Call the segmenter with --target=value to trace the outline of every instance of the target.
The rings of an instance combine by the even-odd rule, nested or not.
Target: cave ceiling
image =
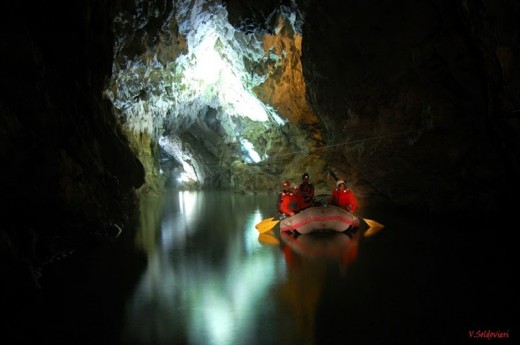
[[[120,10],[115,20],[116,44],[111,84],[106,91],[131,137],[147,141],[135,146],[157,145],[165,163],[171,157],[167,173],[172,174],[168,181],[178,186],[188,188],[204,185],[220,188],[232,187],[236,191],[242,191],[245,187],[264,191],[276,189],[280,178],[301,176],[301,169],[321,171],[325,168],[321,159],[311,157],[318,144],[322,146],[317,118],[307,102],[301,62],[302,25],[303,19],[295,4],[281,5],[274,3],[264,9],[264,16],[240,19],[233,25],[229,22],[227,7],[219,1],[180,1],[160,9],[141,3]],[[154,159],[153,155],[141,154],[141,160]]]
[[[509,12],[490,5],[466,5],[452,2],[404,1],[399,8],[393,2],[277,1],[179,1],[174,3],[130,2],[118,11],[115,20],[116,43],[111,83],[106,92],[131,135],[146,141],[137,146],[157,145],[165,161],[171,158],[168,169],[174,176],[168,180],[181,187],[206,185],[246,192],[275,190],[282,179],[298,180],[304,171],[310,172],[319,189],[328,192],[337,177],[345,179],[365,197],[378,196],[405,204],[438,205],[443,197],[435,186],[442,185],[449,190],[460,188],[460,179],[465,180],[464,194],[483,178],[491,179],[507,170],[495,149],[480,139],[487,132],[497,131],[500,137],[505,125],[502,114],[513,111],[519,97],[511,96],[503,103],[502,79],[505,63],[511,80],[518,69],[508,58],[516,32],[502,18]],[[500,21],[501,41],[497,41],[484,22]],[[452,203],[469,204],[482,196],[460,194]],[[513,157],[518,147],[514,137],[507,137],[508,156]],[[466,179],[468,159],[481,170],[474,177]],[[518,9],[511,2],[503,1],[504,8]],[[506,92],[512,95],[517,84],[509,84]],[[148,170],[161,169],[150,162]]]
[[[337,177],[346,180],[364,203],[377,198],[404,206],[416,206],[430,210],[492,205],[505,197],[518,177],[520,88],[518,6],[516,1],[400,1],[397,7],[393,1],[194,1],[126,1],[72,3],[61,9],[71,14],[59,22],[38,14],[57,12],[59,5],[26,8],[13,2],[10,21],[3,21],[3,40],[10,49],[3,57],[6,66],[28,66],[4,69],[2,81],[4,100],[4,158],[21,164],[5,175],[6,181],[18,176],[17,170],[30,171],[24,164],[56,165],[41,199],[55,186],[66,196],[84,185],[73,184],[80,176],[95,185],[99,174],[106,174],[103,180],[129,188],[139,186],[144,168],[144,185],[172,184],[181,188],[213,188],[245,192],[275,192],[283,179],[298,181],[304,171],[309,173],[319,192],[329,193]],[[39,160],[20,160],[49,145]],[[111,129],[117,123],[122,124],[123,134]],[[134,160],[126,145],[138,156]]]

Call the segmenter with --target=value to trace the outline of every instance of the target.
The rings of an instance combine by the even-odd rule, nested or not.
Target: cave
[[[241,194],[277,194],[283,179],[298,180],[303,172],[310,173],[319,192],[328,193],[338,179],[344,179],[356,192],[361,204],[377,204],[417,214],[432,222],[456,218],[463,222],[483,221],[482,230],[501,222],[500,242],[509,243],[515,221],[509,220],[518,208],[520,83],[519,4],[513,0],[487,1],[436,1],[226,0],[192,1],[85,0],[35,3],[9,2],[2,4],[0,107],[1,190],[4,198],[0,236],[3,299],[38,290],[43,268],[107,241],[117,241],[122,232],[131,231],[143,196],[158,195],[166,188],[182,190],[223,190]],[[481,232],[469,226],[460,232]]]

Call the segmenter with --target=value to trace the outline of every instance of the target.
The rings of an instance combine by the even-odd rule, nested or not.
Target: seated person
[[[338,180],[336,183],[337,188],[332,191],[332,194],[329,200],[329,204],[337,206],[342,208],[349,212],[354,213],[357,209],[357,202],[356,198],[354,194],[351,190],[347,188],[345,182],[342,180]]]
[[[301,198],[299,195],[298,186],[294,184],[290,187],[289,192],[281,194],[281,201],[279,210],[283,214],[287,216],[292,216],[298,213],[301,209]]]
[[[282,182],[282,189],[278,195],[277,201],[276,204],[276,208],[279,213],[279,215],[282,215],[283,213],[281,209],[281,207],[282,199],[285,194],[290,192],[290,181],[286,180]]]
[[[302,209],[304,209],[314,205],[315,202],[314,197],[314,186],[313,184],[309,182],[309,174],[305,172],[302,176],[302,182],[299,187],[301,196],[302,196],[303,200]]]

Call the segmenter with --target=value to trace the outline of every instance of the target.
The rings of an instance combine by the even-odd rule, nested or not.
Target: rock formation
[[[0,145],[2,194],[5,198],[0,233],[3,272],[37,280],[39,267],[86,244],[119,235],[135,212],[139,194],[159,191],[166,183],[178,188],[208,187],[244,192],[274,192],[283,178],[298,180],[304,171],[309,172],[319,191],[329,192],[336,177],[346,179],[362,200],[379,201],[432,214],[441,212],[494,211],[514,204],[506,203],[518,187],[520,83],[518,25],[519,5],[513,1],[399,1],[344,1],[318,0],[284,1],[105,1],[86,0],[25,6],[20,3],[3,4],[0,36],[3,48],[0,87]]]

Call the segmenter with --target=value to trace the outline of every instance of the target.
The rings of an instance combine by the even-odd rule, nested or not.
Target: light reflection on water
[[[283,277],[284,265],[280,251],[276,248],[263,246],[257,239],[258,233],[253,226],[264,218],[264,211],[273,207],[270,198],[250,196],[237,196],[225,193],[172,192],[165,197],[162,219],[157,227],[146,226],[142,228],[137,238],[155,239],[155,244],[147,243],[141,247],[147,252],[148,263],[127,306],[127,318],[123,338],[130,342],[147,343],[176,344],[184,343],[195,344],[243,344],[255,342],[255,334],[262,334],[260,316],[274,307],[270,287]]]
[[[120,340],[122,344],[192,344],[197,345],[306,344],[377,344],[460,343],[467,339],[467,332],[478,327],[510,327],[508,278],[513,270],[506,250],[502,250],[499,243],[488,242],[489,236],[463,236],[464,232],[455,226],[443,225],[442,234],[421,217],[385,208],[359,210],[361,217],[368,217],[385,224],[384,230],[375,231],[368,236],[361,230],[351,238],[346,235],[317,240],[310,237],[281,238],[276,225],[273,232],[265,234],[269,240],[260,236],[254,225],[274,215],[275,196],[250,196],[211,192],[172,192],[167,193],[163,200],[144,203],[140,229],[136,236],[136,246],[146,253],[147,263],[126,303]],[[484,279],[481,273],[483,267],[497,273],[490,279]],[[443,234],[455,234],[459,231],[462,242],[450,241]],[[494,246],[497,250],[482,257],[480,248]],[[480,296],[494,296],[486,300]]]
[[[513,308],[517,289],[511,283],[518,271],[517,261],[511,259],[513,241],[507,241],[507,231],[499,223],[482,226],[481,219],[439,220],[440,226],[433,226],[422,216],[387,207],[359,209],[359,215],[384,223],[384,229],[372,232],[360,231],[354,237],[319,238],[303,237],[283,239],[276,229],[262,238],[254,227],[259,221],[273,216],[276,196],[249,196],[209,192],[190,193],[169,192],[162,198],[143,201],[139,231],[124,231],[118,242],[104,244],[95,251],[71,256],[71,261],[63,260],[44,272],[39,298],[17,300],[18,317],[6,336],[28,341],[3,341],[7,343],[125,344],[215,345],[288,344],[467,344],[469,331],[506,331],[514,335]]]

